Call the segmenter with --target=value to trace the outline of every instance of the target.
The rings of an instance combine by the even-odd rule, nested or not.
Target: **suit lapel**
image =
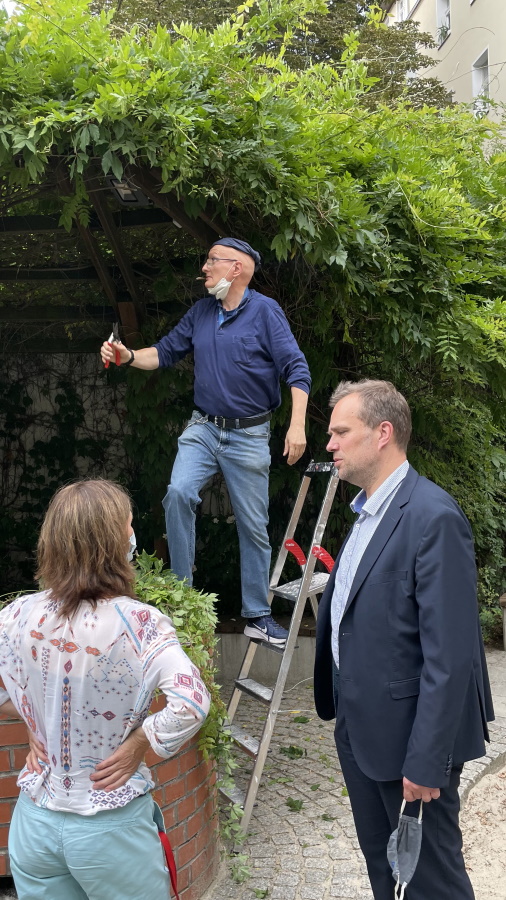
[[[344,615],[355,598],[369,572],[394,531],[403,515],[404,507],[409,500],[414,486],[419,477],[418,473],[410,466],[405,478],[372,537],[362,557],[353,581],[343,615]]]

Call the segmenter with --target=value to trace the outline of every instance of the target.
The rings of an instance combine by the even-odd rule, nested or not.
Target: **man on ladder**
[[[305,416],[311,380],[306,360],[297,344],[282,310],[275,301],[250,288],[249,283],[261,264],[260,255],[247,242],[233,238],[222,238],[213,245],[203,266],[205,286],[210,295],[194,304],[173,330],[152,347],[132,351],[119,342],[102,344],[101,352],[104,363],[114,362],[119,353],[119,364],[147,370],[171,366],[190,353],[194,352],[195,372],[195,410],[179,440],[179,446],[164,504],[171,568],[179,578],[192,583],[195,548],[195,514],[203,485],[220,470],[226,482],[238,529],[241,557],[242,615],[247,619],[245,635],[283,647],[289,633],[272,619],[268,602],[271,549],[267,535],[270,419],[272,411],[280,405],[280,377],[291,387],[292,415],[283,450],[289,465],[293,465],[303,454],[305,447]]]

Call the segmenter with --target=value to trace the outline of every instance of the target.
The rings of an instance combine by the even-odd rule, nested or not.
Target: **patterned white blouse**
[[[154,787],[148,767],[143,763],[123,787],[110,791],[97,790],[89,777],[98,763],[112,754],[131,731],[141,725],[155,753],[164,759],[172,755],[199,729],[209,710],[209,697],[198,670],[183,651],[170,619],[154,608],[127,597],[99,601],[95,610],[86,601],[71,620],[58,618],[58,601],[51,600],[47,591],[20,597],[0,612],[0,675],[6,690],[0,689],[0,705],[10,698],[27,725],[45,745],[50,762],[41,775],[22,770],[17,783],[38,806],[86,815],[124,805]],[[159,687],[166,695],[166,707],[153,715],[148,714],[154,691]]]

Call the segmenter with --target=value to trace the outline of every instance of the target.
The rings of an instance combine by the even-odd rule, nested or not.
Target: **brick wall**
[[[162,810],[170,842],[174,852],[178,874],[178,888],[181,900],[199,900],[216,875],[219,863],[216,775],[214,763],[204,760],[197,746],[198,737],[186,743],[177,755],[168,760],[161,760],[151,749],[145,757],[156,783],[155,798]],[[4,719],[0,723],[0,877],[10,874],[7,849],[8,827],[18,792],[16,784],[17,774],[24,764],[28,748],[26,744],[26,726],[22,723]],[[153,704],[153,711],[164,705],[164,697]]]

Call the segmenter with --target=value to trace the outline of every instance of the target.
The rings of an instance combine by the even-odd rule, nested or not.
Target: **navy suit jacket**
[[[358,568],[339,630],[339,703],[346,722],[350,743],[358,766],[369,777],[377,781],[395,780],[405,776],[415,783],[431,787],[443,787],[448,784],[451,767],[485,754],[484,740],[488,738],[487,722],[494,718],[478,614],[474,549],[471,527],[459,506],[448,493],[410,468],[365,551]],[[318,714],[323,720],[335,717],[331,639],[331,602],[340,553],[318,609],[315,670],[315,701]]]

